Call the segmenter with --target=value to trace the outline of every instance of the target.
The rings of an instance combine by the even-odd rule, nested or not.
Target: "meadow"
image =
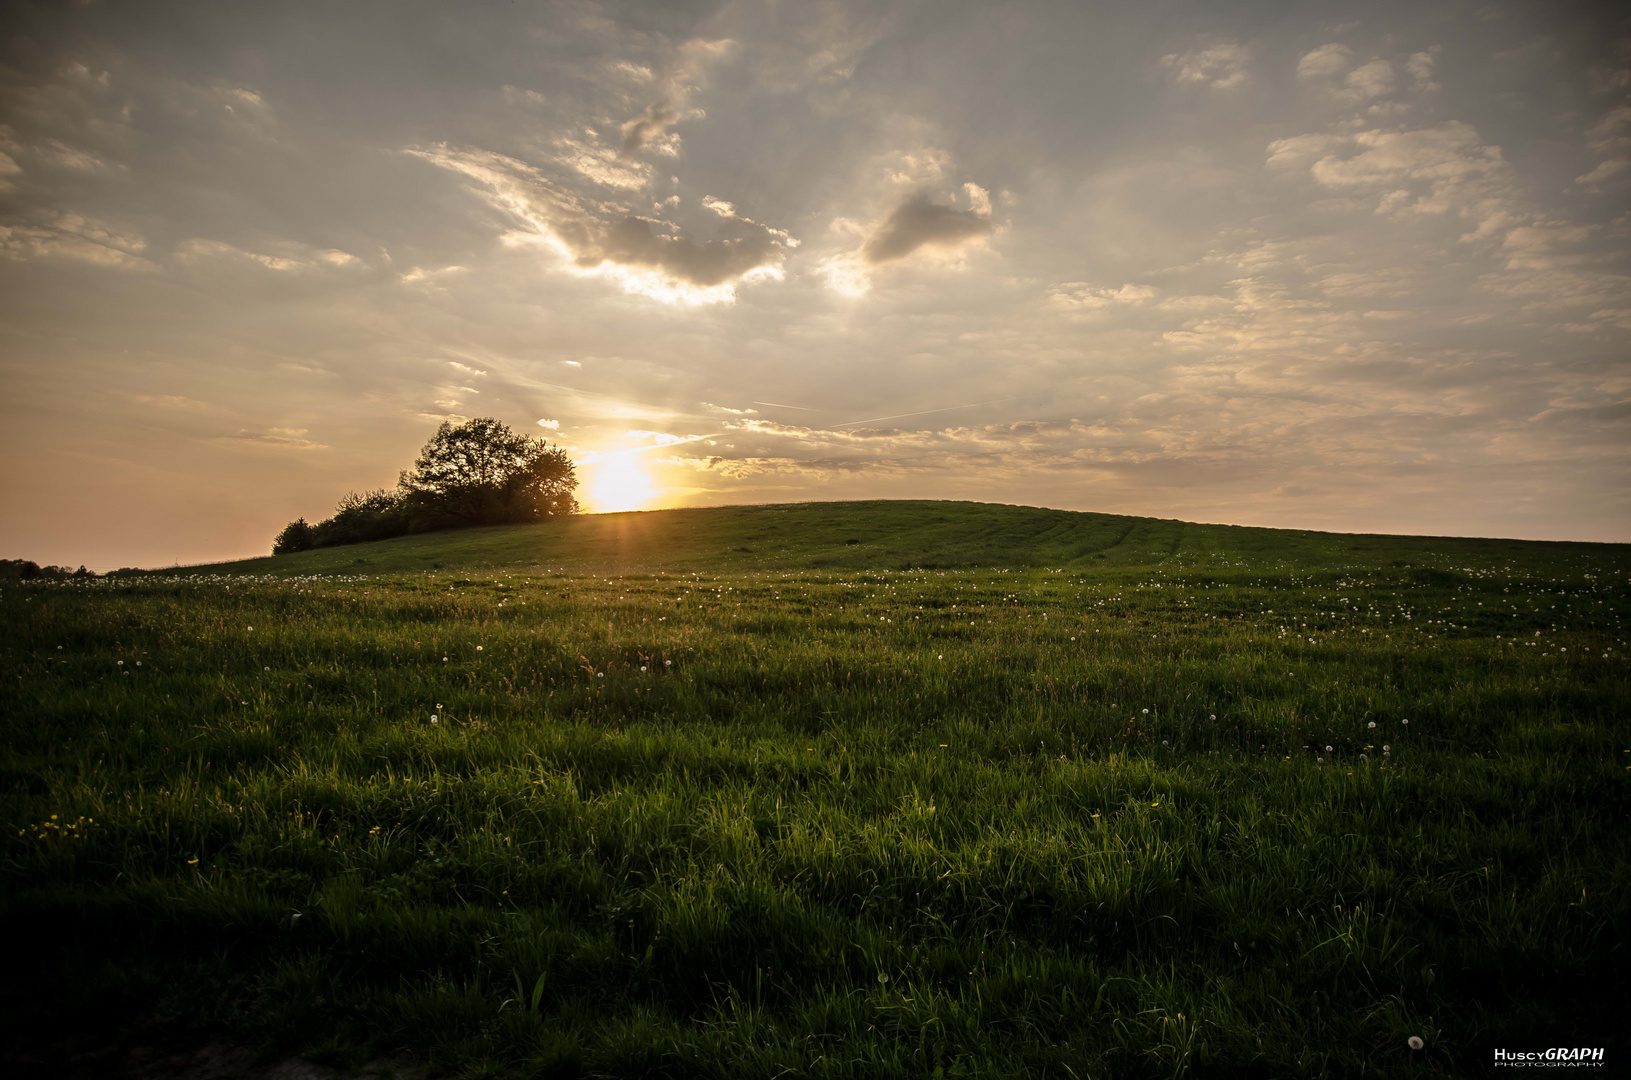
[[[451,1075],[629,1077],[1269,1077],[1460,1076],[1485,1071],[1496,1047],[1604,1046],[1622,1062],[1631,904],[1631,697],[1626,546],[1296,533],[970,504],[900,502],[668,511],[414,537],[233,564],[82,581],[7,583],[1,593],[3,859],[0,910],[11,933],[3,1004],[11,1045],[221,1039],[344,1065],[402,1052]]]

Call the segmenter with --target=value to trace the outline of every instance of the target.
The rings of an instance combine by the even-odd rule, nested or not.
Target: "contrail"
[[[838,428],[882,421],[926,415],[996,404],[1016,399],[997,399],[993,401],[937,409],[866,419],[834,425],[833,427]]]
[[[749,403],[779,408],[783,408],[792,409],[800,411],[813,411],[817,412],[826,410],[811,409],[806,407],[795,406],[782,404],[759,401],[753,401]]]

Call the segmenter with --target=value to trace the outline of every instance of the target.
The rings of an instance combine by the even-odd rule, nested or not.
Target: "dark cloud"
[[[989,215],[972,210],[960,211],[949,205],[933,203],[925,193],[920,192],[908,198],[866,242],[861,251],[862,257],[869,263],[875,264],[902,259],[925,245],[949,247],[989,235],[992,229]]]
[[[641,115],[621,125],[623,139],[621,151],[625,156],[639,149],[653,138],[662,135],[679,117],[678,112],[668,107],[653,105]]]
[[[629,217],[603,230],[589,224],[575,223],[556,227],[564,240],[573,248],[579,266],[593,267],[608,263],[654,270],[671,279],[704,289],[733,281],[758,268],[779,260],[783,248],[776,237],[761,227],[751,225],[737,235],[698,242],[681,236],[664,235],[652,230],[652,223],[642,218]]]

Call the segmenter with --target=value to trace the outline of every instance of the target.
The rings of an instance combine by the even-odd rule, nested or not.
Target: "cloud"
[[[1302,79],[1316,79],[1327,78],[1341,73],[1347,68],[1352,56],[1352,50],[1345,45],[1338,43],[1329,43],[1312,50],[1300,58],[1297,68],[1297,76]]]
[[[620,129],[623,136],[621,151],[625,156],[642,148],[655,138],[664,134],[680,117],[678,111],[661,105],[653,105],[639,116],[622,124]]]
[[[924,246],[955,247],[990,236],[992,229],[989,210],[957,210],[952,205],[933,203],[925,192],[919,192],[905,199],[866,241],[861,250],[861,256],[867,263],[875,265],[905,258]]]
[[[1383,215],[1404,213],[1439,214],[1453,211],[1480,221],[1480,229],[1486,233],[1505,223],[1511,216],[1513,194],[1509,167],[1499,147],[1485,145],[1476,127],[1457,120],[1429,127],[1405,130],[1362,130],[1346,133],[1301,135],[1271,142],[1266,163],[1275,168],[1305,168],[1317,183],[1329,189],[1376,194],[1375,211]]]
[[[1363,65],[1348,73],[1342,89],[1337,92],[1338,99],[1352,103],[1364,103],[1390,93],[1394,87],[1395,79],[1393,67],[1385,60],[1377,59]]]
[[[1433,80],[1437,54],[1442,50],[1436,45],[1427,50],[1412,54],[1407,60],[1405,66],[1407,72],[1413,80],[1413,89],[1418,92],[1438,91],[1442,86]]]
[[[553,419],[540,419],[535,423],[540,427],[554,431],[558,431],[560,427],[560,421]]]
[[[242,249],[224,242],[201,238],[192,238],[179,245],[176,252],[178,259],[187,264],[213,260],[221,260],[256,264],[281,274],[295,274],[325,267],[340,268],[361,265],[361,261],[346,253],[332,249],[316,252],[289,244],[282,245],[290,254],[276,255]]]
[[[158,265],[139,254],[147,248],[146,239],[104,222],[71,212],[58,212],[39,224],[10,226],[0,225],[0,253],[14,260],[41,258],[64,258],[112,269],[151,272],[159,269]]]
[[[614,204],[579,196],[549,178],[539,167],[493,152],[437,146],[409,150],[411,154],[471,179],[489,204],[504,212],[518,228],[504,237],[511,245],[544,239],[560,247],[579,271],[608,273],[619,279],[627,291],[671,302],[717,302],[733,300],[735,283],[779,275],[785,252],[797,244],[787,233],[734,214],[712,224],[713,235],[702,240],[685,236],[675,223],[631,214]]]
[[[585,178],[610,188],[631,191],[642,189],[650,182],[652,171],[648,164],[633,161],[625,154],[615,149],[569,137],[564,137],[554,142],[557,161],[573,169]]]
[[[1118,288],[1097,288],[1077,281],[1056,286],[1048,291],[1047,300],[1051,307],[1073,318],[1097,319],[1106,317],[1116,310],[1143,306],[1155,297],[1155,290],[1147,285],[1125,284]]]
[[[736,281],[777,261],[782,246],[778,238],[761,229],[741,235],[698,242],[684,237],[654,232],[651,220],[632,216],[603,229],[584,222],[564,224],[556,230],[575,252],[574,260],[579,267],[594,269],[608,264],[652,270],[672,281],[705,289]]]
[[[1591,170],[1576,179],[1576,183],[1594,192],[1600,192],[1605,184],[1626,170],[1631,159],[1631,102],[1621,102],[1598,119],[1586,132],[1587,142],[1593,151],[1605,159]]]
[[[307,429],[271,428],[264,432],[241,431],[235,435],[220,437],[223,441],[239,443],[276,449],[284,449],[300,451],[330,449],[327,445],[306,439]]]
[[[1169,54],[1161,57],[1161,65],[1171,73],[1175,81],[1181,85],[1202,85],[1217,91],[1230,90],[1246,82],[1250,74],[1249,68],[1250,52],[1238,43],[1224,42],[1182,53]]]
[[[1601,191],[1604,184],[1631,168],[1631,163],[1623,159],[1614,159],[1600,162],[1593,169],[1577,178],[1575,182],[1591,191]]]

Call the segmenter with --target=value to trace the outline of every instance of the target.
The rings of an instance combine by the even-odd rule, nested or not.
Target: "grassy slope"
[[[1466,1075],[1496,1046],[1603,1045],[1618,1056],[1631,885],[1625,752],[1631,745],[1625,547],[1286,533],[970,504],[856,503],[603,516],[539,528],[471,530],[233,565],[256,579],[44,584],[0,590],[4,918],[23,934],[2,1011],[31,1037],[108,1027],[149,1008],[281,1048],[348,1056],[409,1045],[457,1068],[545,1075],[882,1076]]]
[[[1179,521],[989,504],[918,501],[860,501],[856,502],[727,507],[581,516],[548,525],[479,528],[212,565],[195,569],[223,573],[388,573],[463,567],[563,570],[574,572],[696,571],[749,573],[762,570],[1035,567],[1097,569],[1141,567],[1175,557],[1266,566],[1414,565],[1495,568],[1519,562],[1537,567],[1584,566],[1594,559],[1621,559],[1624,545],[1566,544],[1505,540],[1355,535],[1184,523]]]

